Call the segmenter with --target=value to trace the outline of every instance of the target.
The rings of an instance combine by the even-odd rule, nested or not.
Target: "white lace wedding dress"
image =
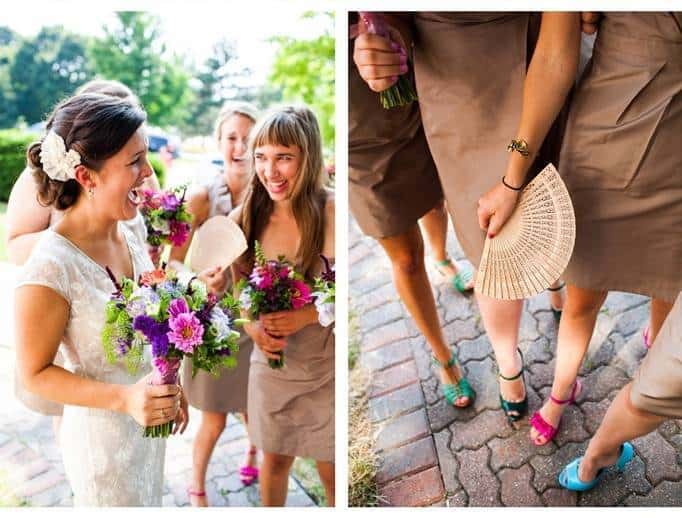
[[[60,443],[66,474],[74,494],[74,504],[84,506],[160,506],[162,501],[165,440],[143,438],[143,428],[128,415],[105,410],[65,405],[60,435]],[[67,239],[49,229],[36,247],[21,273],[18,285],[39,285],[49,287],[66,299],[70,306],[70,314],[61,349],[66,361],[66,367],[77,375],[108,383],[121,384],[133,384],[151,370],[148,356],[136,375],[130,375],[123,364],[109,364],[105,359],[101,342],[101,332],[104,321],[104,308],[114,287],[105,270]],[[135,279],[142,272],[153,268],[143,244],[127,225],[118,224],[126,240],[133,263]]]

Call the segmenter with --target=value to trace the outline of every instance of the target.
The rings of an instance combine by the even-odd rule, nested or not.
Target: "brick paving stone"
[[[591,402],[587,401],[582,403],[580,407],[584,415],[584,425],[590,436],[594,435],[602,421],[610,405],[611,401],[609,399],[605,399],[598,402]]]
[[[394,448],[430,435],[430,430],[425,408],[420,408],[415,412],[401,416],[378,425],[375,441],[375,446],[377,451],[385,450],[390,448]]]
[[[481,336],[473,340],[461,340],[456,348],[460,363],[463,364],[471,360],[483,360],[493,352],[489,341],[486,334]]]
[[[626,337],[630,335],[638,332],[645,326],[648,321],[650,311],[648,305],[644,304],[619,314],[614,330]]]
[[[385,451],[383,455],[376,475],[376,479],[379,484],[384,484],[388,482],[432,467],[438,464],[433,438],[430,436],[397,448]]]
[[[467,320],[455,320],[443,327],[443,332],[446,343],[450,344],[458,342],[460,340],[467,339],[472,340],[477,338],[481,335],[481,331],[478,326],[474,318],[471,318]]]
[[[65,480],[63,475],[54,470],[49,470],[25,482],[15,490],[17,496],[24,498],[30,498],[57,485]]]
[[[448,493],[453,493],[460,489],[461,485],[457,477],[459,466],[457,459],[449,448],[451,434],[449,430],[443,430],[433,435],[439,462],[441,474],[443,479],[445,488]]]
[[[659,426],[658,430],[661,435],[667,439],[671,438],[678,433],[680,430],[677,424],[674,420],[665,421],[665,422]]]
[[[646,492],[651,488],[644,476],[644,464],[641,459],[635,458],[628,466],[627,470],[621,474],[616,470],[611,468],[606,471],[597,487],[590,491],[584,493],[579,496],[579,505],[594,507],[598,506],[602,507],[619,505],[630,493],[636,492]]]
[[[452,405],[448,403],[445,399],[441,399],[436,404],[432,405],[427,408],[427,413],[431,429],[434,432],[440,431],[455,421],[455,419],[468,419],[475,415],[475,409],[471,406],[464,409],[457,409]]]
[[[409,340],[402,340],[368,352],[361,353],[361,362],[367,368],[372,371],[382,370],[406,361],[412,359],[412,355]]]
[[[30,506],[51,507],[62,505],[73,505],[72,500],[72,492],[68,482],[62,480],[62,481],[30,497]]]
[[[386,274],[387,275],[376,274],[378,275],[369,275],[357,280],[351,282],[352,293],[358,298],[362,297],[366,294],[392,283],[390,275]]]
[[[385,499],[384,505],[389,506],[411,507],[422,506],[427,506],[442,500],[445,492],[438,467],[434,467],[388,484],[380,490]]]
[[[523,352],[525,365],[529,366],[534,363],[546,363],[552,360],[552,352],[550,348],[549,342],[546,337],[540,337],[539,339],[531,341],[524,341],[519,343],[519,347]]]
[[[494,438],[487,443],[491,452],[490,465],[495,473],[502,468],[517,468],[527,463],[530,458],[537,454],[548,455],[555,451],[555,447],[551,442],[540,447],[534,445],[529,439],[528,434],[516,433],[505,439]]]
[[[508,437],[513,433],[513,429],[508,426],[506,418],[502,410],[485,410],[468,421],[462,422],[458,421],[452,424],[449,428],[452,434],[452,438],[450,446],[453,450],[457,451],[463,448],[470,449],[478,449],[494,437]]]
[[[422,382],[422,387],[426,401],[427,405],[431,406],[435,404],[442,396],[438,393],[439,387],[439,383],[437,379],[431,377]]]
[[[572,491],[564,490],[566,489],[549,488],[542,494],[542,498],[546,506],[559,507],[573,507],[577,505],[577,493]]]
[[[386,395],[371,399],[369,402],[369,420],[374,423],[409,412],[423,406],[424,402],[420,384],[413,384]]]
[[[372,249],[366,244],[361,242],[356,244],[356,245],[349,249],[348,256],[348,261],[350,266],[353,266],[362,260],[372,255]]]
[[[462,450],[455,454],[460,465],[460,471],[459,475],[460,481],[466,492],[469,497],[468,505],[477,507],[492,506],[500,506],[500,501],[498,495],[500,484],[498,480],[489,468],[488,464],[490,453],[488,449],[484,446],[477,450]]]
[[[464,507],[468,505],[468,497],[464,491],[458,491],[453,495],[448,497],[446,501],[446,507]]]
[[[213,481],[220,492],[221,491],[234,492],[238,491],[243,488],[243,485],[238,474],[234,472],[232,475],[226,476],[219,476],[213,477]]]
[[[5,443],[0,449],[0,460],[4,460],[12,457],[23,450],[26,449],[24,445],[15,439]]]
[[[369,392],[369,397],[376,397],[419,381],[416,365],[414,361],[411,360],[378,372],[372,377]]]
[[[682,492],[678,483],[670,481],[664,481],[657,485],[647,496],[631,495],[623,502],[628,506],[636,506],[641,507],[645,506],[662,507],[676,506],[678,507],[682,506]]]
[[[499,390],[497,380],[497,371],[491,358],[487,358],[482,361],[469,361],[465,367],[465,373],[469,381],[476,393],[476,399],[473,405],[477,413],[485,409],[499,409]]]
[[[405,320],[400,320],[383,326],[372,331],[366,334],[361,346],[361,351],[366,352],[371,351],[380,347],[400,341],[404,340],[410,336]]]
[[[677,463],[677,453],[674,447],[669,443],[656,431],[645,436],[632,441],[638,453],[646,461],[646,472],[648,480],[656,487],[663,479],[673,480],[680,480],[682,477],[682,469]]]
[[[360,317],[360,324],[364,332],[369,336],[373,335],[374,330],[387,324],[406,317],[406,314],[402,306],[399,302],[391,302],[363,313]]]
[[[607,297],[604,303],[604,307],[608,309],[609,314],[616,314],[625,312],[636,307],[644,305],[648,308],[648,297],[629,293],[619,292],[610,292]]]
[[[538,312],[533,315],[537,323],[537,328],[540,336],[548,340],[547,349],[553,353],[557,350],[557,343],[558,323],[551,312]]]
[[[250,500],[246,491],[241,491],[239,492],[229,493],[227,496],[227,505],[231,507],[250,507],[254,505]]]
[[[578,456],[583,454],[586,448],[586,443],[570,443],[555,451],[550,455],[535,455],[530,459],[530,463],[535,471],[533,481],[533,485],[537,491],[542,492],[549,488],[559,488],[557,477],[564,466]]]
[[[583,379],[583,392],[580,398],[586,401],[599,401],[608,397],[611,392],[619,389],[629,381],[627,377],[622,371],[611,366],[605,366],[596,369]]]
[[[472,303],[470,298],[464,296],[458,292],[456,292],[448,286],[448,288],[441,293],[439,297],[439,305],[445,309],[444,322],[449,323],[455,320],[467,320],[474,316],[474,312],[472,310]]]
[[[525,309],[522,313],[519,332],[519,341],[533,341],[540,338],[541,336],[539,331],[538,322],[533,315],[526,310]]]
[[[503,469],[498,473],[498,477],[501,483],[501,500],[503,505],[515,507],[536,506],[543,506],[542,501],[530,484],[532,473],[531,467],[525,464],[518,469]]]
[[[549,363],[535,363],[527,367],[529,374],[528,379],[532,387],[539,389],[545,387],[551,386],[553,382],[555,366],[555,361],[553,360]]]
[[[584,416],[578,407],[574,405],[569,405],[565,410],[560,423],[559,430],[554,440],[559,447],[570,442],[581,442],[593,436],[584,426]]]
[[[677,462],[678,466],[682,467],[682,434],[678,435],[670,437],[669,442],[676,448],[677,454]]]
[[[351,290],[351,301],[353,307],[363,311],[369,311],[373,309],[381,307],[385,304],[400,300],[392,283],[389,283],[360,297],[355,297]]]

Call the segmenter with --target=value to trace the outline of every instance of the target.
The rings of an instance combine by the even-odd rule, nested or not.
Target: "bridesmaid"
[[[330,506],[334,505],[334,335],[331,327],[321,327],[314,304],[308,304],[305,308],[262,315],[260,320],[246,324],[244,328],[257,346],[252,353],[248,392],[249,428],[252,441],[264,451],[260,486],[262,504],[268,506],[285,505],[289,472],[295,457],[314,458]],[[250,248],[232,269],[235,280],[253,267],[254,244],[257,239],[262,245],[265,257],[273,259],[284,255],[308,281],[321,272],[320,254],[334,259],[334,196],[324,188],[322,149],[318,123],[312,111],[305,107],[284,107],[267,115],[255,129],[250,145],[256,172],[242,205],[231,214],[244,231]],[[267,359],[278,358],[276,352],[286,349],[286,363],[282,369],[270,369]]]
[[[369,71],[379,68],[382,74],[393,76],[403,70],[405,60],[390,47],[382,53],[382,47],[388,40],[372,34],[361,34],[348,50],[356,65],[349,63],[349,202],[352,213],[364,233],[376,239],[388,256],[392,268],[394,284],[401,300],[431,349],[435,363],[440,366],[443,391],[448,403],[458,407],[468,407],[476,396],[462,372],[455,352],[450,350],[443,334],[424,260],[424,234],[430,243],[436,266],[442,274],[451,276],[452,285],[462,293],[473,287],[473,272],[458,269],[446,253],[447,217],[440,181],[424,135],[418,103],[388,110],[381,108],[372,79],[367,81]],[[390,21],[401,29],[400,39],[411,42],[410,17],[394,16]],[[378,53],[381,57],[377,68],[373,61]]]
[[[200,370],[193,379],[191,359],[183,363],[183,387],[189,404],[202,412],[201,423],[193,444],[193,471],[192,484],[188,491],[192,505],[207,506],[205,487],[206,473],[214,447],[225,427],[228,412],[242,413],[245,423],[248,422],[246,410],[249,363],[253,342],[243,333],[239,343],[238,365],[234,370],[226,371],[219,379]],[[171,266],[182,268],[194,231],[208,219],[217,215],[227,215],[241,203],[252,175],[251,163],[248,156],[248,136],[257,118],[256,106],[242,102],[228,102],[223,107],[218,117],[215,134],[224,162],[224,171],[207,186],[203,187],[189,197],[188,208],[193,217],[192,234],[184,246],[172,248],[170,256]],[[239,470],[240,478],[243,484],[250,485],[258,479],[257,448],[250,443],[245,455],[244,463]],[[209,287],[214,291],[224,291],[232,286],[230,271],[218,272],[208,279]]]
[[[517,201],[518,193],[507,186],[518,188],[549,162],[556,162],[560,125],[550,128],[561,108],[572,80],[560,82],[562,70],[576,70],[579,44],[578,14],[547,13],[542,15],[527,13],[467,13],[421,12],[414,16],[415,36],[414,55],[416,86],[425,134],[438,171],[458,239],[469,260],[475,265],[479,264],[486,234],[481,228],[493,237],[509,216]],[[510,421],[519,420],[527,411],[527,396],[523,380],[523,361],[517,351],[520,322],[523,301],[507,301],[491,299],[477,294],[479,309],[499,367],[501,405]],[[526,140],[531,152],[528,159],[515,152],[510,157],[505,150],[513,138]],[[385,74],[379,69],[382,80],[373,85],[378,91],[395,82],[395,73]],[[575,49],[574,55],[565,60],[559,51],[567,46]],[[499,180],[503,174],[506,179],[507,187]],[[557,86],[551,89],[545,88],[547,83]],[[382,51],[397,53],[389,47]]]
[[[577,376],[592,335],[599,310],[610,290],[638,293],[652,297],[650,331],[651,340],[655,338],[678,293],[682,290],[682,277],[679,270],[682,259],[682,158],[679,147],[682,128],[682,15],[678,13],[605,13],[599,26],[592,61],[578,86],[570,113],[561,155],[561,172],[573,199],[576,217],[576,240],[574,252],[565,274],[569,295],[559,332],[555,375],[550,399],[534,417],[531,437],[538,446],[554,438],[567,401],[573,400],[580,387]]]

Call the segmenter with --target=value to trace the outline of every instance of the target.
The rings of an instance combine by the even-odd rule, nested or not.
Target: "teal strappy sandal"
[[[466,378],[463,375],[457,383],[441,383],[444,396],[447,402],[457,408],[465,408],[471,405],[474,401],[476,396],[475,392]],[[460,366],[454,351],[451,355],[445,367],[432,355],[432,363],[442,369],[444,368],[449,369],[454,366]],[[469,399],[469,403],[465,406],[458,406],[454,403],[459,399],[465,397]]]
[[[527,391],[525,388],[525,379],[524,382],[524,389],[525,395],[523,400],[518,402],[508,401],[504,399],[500,390],[499,395],[500,405],[506,416],[510,422],[515,422],[521,419],[525,415],[527,414],[528,408],[528,398]],[[520,371],[515,375],[511,377],[504,377],[498,370],[498,376],[505,381],[514,381],[523,375],[525,369],[523,365],[523,355],[520,349],[517,349],[522,361],[522,366]]]
[[[461,265],[457,265],[458,272],[449,280],[452,287],[461,293],[465,293],[472,290],[474,288],[467,286],[473,278],[473,269],[465,263]],[[450,258],[447,258],[442,261],[434,261],[434,265],[442,275],[446,275],[442,272],[441,267],[448,266],[455,266]]]

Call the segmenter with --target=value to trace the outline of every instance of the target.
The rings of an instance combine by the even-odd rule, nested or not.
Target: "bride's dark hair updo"
[[[47,122],[46,132],[53,131],[63,138],[67,151],[73,149],[81,156],[81,164],[94,171],[99,171],[105,161],[121,150],[146,119],[146,113],[139,105],[129,100],[93,93],[75,95],[57,105]],[[51,179],[44,170],[40,158],[42,140],[30,145],[27,153],[28,165],[38,186],[38,199],[40,203],[47,206],[52,205],[59,210],[65,210],[76,202],[81,193],[81,187],[75,179],[70,179],[65,182]]]

